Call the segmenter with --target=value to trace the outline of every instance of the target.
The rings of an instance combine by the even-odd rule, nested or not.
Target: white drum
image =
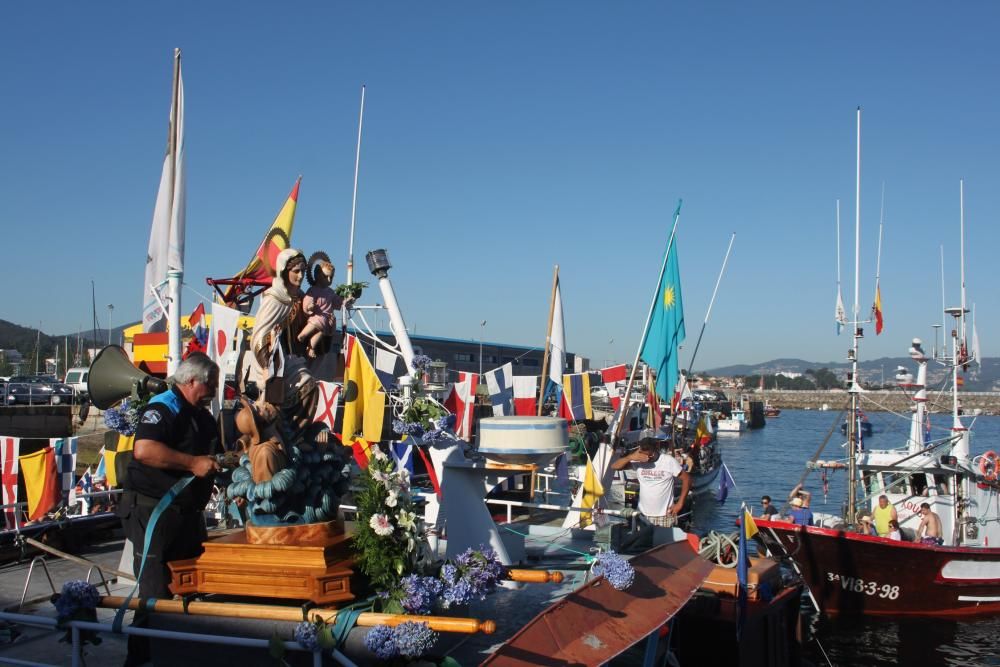
[[[480,419],[478,426],[478,451],[491,461],[503,464],[522,464],[533,463],[542,465],[567,449],[568,445],[567,420],[563,418],[524,416],[503,416]]]

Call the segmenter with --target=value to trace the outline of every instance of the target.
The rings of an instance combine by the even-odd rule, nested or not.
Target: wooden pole
[[[550,302],[550,308],[543,358],[543,362],[540,380],[540,387],[537,411],[537,416],[541,416],[542,414],[550,352],[551,337],[554,314],[556,292],[558,285],[558,280],[559,266],[555,264],[553,281]]]
[[[143,608],[149,611],[173,614],[297,622],[303,620],[333,622],[338,614],[337,609],[319,608],[309,609],[304,620],[302,608],[260,604],[195,601],[188,603],[186,610],[184,600],[150,599],[128,599],[128,609],[136,610]],[[427,622],[434,631],[467,634],[477,633],[494,634],[496,627],[495,621],[469,618],[434,616],[420,616],[401,614],[387,614],[370,612],[361,614],[356,621],[359,627],[373,627],[379,625],[395,626],[407,621]],[[126,598],[119,596],[102,596],[98,605],[103,608],[119,608],[126,602]]]

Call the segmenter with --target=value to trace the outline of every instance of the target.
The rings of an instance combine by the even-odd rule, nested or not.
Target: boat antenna
[[[556,295],[559,283],[559,266],[555,264],[554,272],[547,329],[540,380],[541,389],[540,387],[541,394],[538,401],[537,412],[537,416],[541,416],[545,397],[546,383],[548,376],[548,368],[551,345],[551,338],[555,308]]]
[[[735,238],[735,232],[733,232],[712,294],[702,326],[689,363],[687,373],[682,376],[680,394],[683,397],[684,389],[692,372],[695,359],[714,304],[719,287],[724,274]],[[676,421],[676,410],[671,410],[671,434],[675,433],[673,427]]]
[[[965,264],[964,260],[965,256],[964,247],[964,179],[960,179],[960,254],[961,308],[960,329],[961,343],[963,352],[962,357],[967,359],[967,341],[966,312],[967,314],[966,299]]]
[[[645,344],[654,310],[658,300],[661,285],[666,268],[671,249],[674,243],[679,222],[682,200],[678,200],[678,204],[674,213],[672,228],[656,285],[651,301],[647,317],[630,373],[625,394],[611,440],[613,444],[619,440],[628,409],[642,350]]]
[[[353,256],[357,202],[360,156],[363,122],[365,96],[366,86],[363,84],[361,88],[361,97],[356,147],[356,159],[355,163],[351,218],[349,241],[349,252],[347,266],[347,284],[353,283]]]
[[[849,478],[847,517],[849,523],[853,523],[856,515],[856,495],[857,417],[859,385],[857,381],[859,340],[863,335],[863,330],[859,325],[860,245],[860,192],[861,170],[861,107],[857,106],[856,156],[856,210],[855,233],[855,261],[853,343],[849,356],[852,368],[849,387],[851,408],[848,422],[849,468],[848,474]]]
[[[96,341],[97,333],[97,327],[98,325],[96,312],[96,296],[94,282],[92,278],[91,282],[92,286],[92,301],[93,323],[92,336]]]

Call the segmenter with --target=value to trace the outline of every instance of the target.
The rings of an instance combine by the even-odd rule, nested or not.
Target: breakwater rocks
[[[820,391],[797,391],[765,390],[750,393],[751,400],[765,400],[775,407],[786,409],[821,409],[825,406],[831,410],[842,410],[848,405],[850,398],[848,393],[842,390]],[[899,390],[872,390],[861,393],[861,407],[868,411],[886,410],[896,412],[907,412],[912,405],[910,395]],[[1000,414],[1000,392],[962,392],[961,403],[966,414]],[[950,413],[952,408],[952,400],[950,392],[946,393],[928,391],[928,406],[931,411],[937,413]]]

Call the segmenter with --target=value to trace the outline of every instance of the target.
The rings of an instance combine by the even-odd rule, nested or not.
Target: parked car
[[[88,393],[88,387],[89,367],[73,367],[68,370],[63,381],[63,383],[71,387],[79,398],[86,398]]]
[[[8,405],[58,405],[72,403],[74,393],[72,388],[58,381],[53,376],[37,375],[29,376],[13,376],[7,384],[6,399]]]

